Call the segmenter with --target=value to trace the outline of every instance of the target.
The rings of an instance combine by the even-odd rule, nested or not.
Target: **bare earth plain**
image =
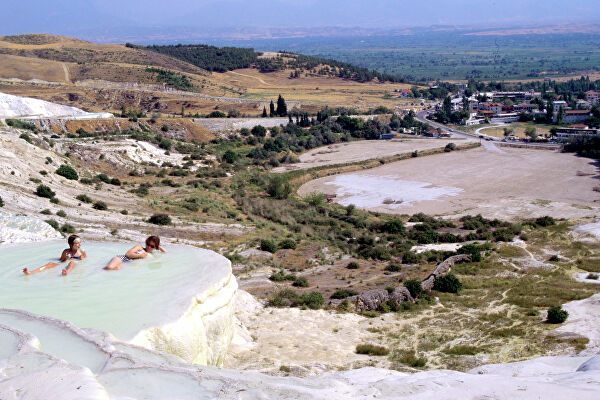
[[[300,155],[300,163],[289,164],[275,169],[274,172],[283,172],[293,170],[312,168],[321,166],[356,162],[383,157],[389,157],[394,155],[440,148],[444,148],[449,143],[453,143],[462,145],[475,140],[469,139],[456,138],[450,139],[441,139],[403,138],[384,141],[362,141],[339,143],[313,149]]]
[[[374,211],[402,214],[412,214],[421,212],[434,215],[453,215],[480,214],[488,218],[515,219],[548,215],[565,218],[595,217],[600,214],[598,192],[593,191],[599,184],[598,165],[592,160],[554,151],[503,148],[499,151],[489,151],[482,147],[472,150],[447,153],[399,161],[369,170],[325,177],[304,184],[298,191],[301,196],[315,191],[338,196],[334,200],[343,205],[353,204]]]

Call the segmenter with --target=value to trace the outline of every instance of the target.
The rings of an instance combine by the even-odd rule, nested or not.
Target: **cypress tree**
[[[275,116],[275,107],[273,102],[271,99],[270,106],[270,111],[269,116],[271,117]]]
[[[284,99],[280,94],[277,101],[277,105],[276,114],[279,116],[283,116],[287,115],[287,106]]]
[[[267,115],[266,107],[263,107],[262,117],[264,118],[268,116]]]

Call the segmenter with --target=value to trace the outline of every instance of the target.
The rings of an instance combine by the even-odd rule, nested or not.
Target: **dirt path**
[[[239,73],[234,71],[229,71],[229,73],[236,75],[242,76],[258,80],[261,83],[268,86],[272,86],[261,78]]]
[[[71,83],[70,79],[70,75],[68,69],[68,68],[65,63],[61,63],[63,69],[65,74],[65,80],[67,83]]]

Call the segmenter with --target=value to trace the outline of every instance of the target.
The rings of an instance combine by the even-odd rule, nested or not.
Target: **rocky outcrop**
[[[356,307],[357,311],[375,310],[383,303],[388,300],[389,294],[387,290],[382,289],[378,290],[371,290],[363,293],[357,297],[356,302]]]
[[[432,290],[436,277],[440,276],[445,275],[450,272],[451,268],[456,264],[462,262],[468,262],[472,260],[471,255],[467,254],[459,254],[461,255],[452,256],[445,260],[437,266],[433,273],[429,275],[426,279],[421,282],[421,284],[424,290]]]

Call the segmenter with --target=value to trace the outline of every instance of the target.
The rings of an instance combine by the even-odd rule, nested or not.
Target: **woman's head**
[[[160,238],[157,236],[149,236],[146,240],[146,249],[147,251],[151,251],[159,248],[160,244]]]
[[[79,236],[77,235],[70,235],[67,240],[68,242],[69,247],[72,249],[80,247],[81,243],[81,240]]]

